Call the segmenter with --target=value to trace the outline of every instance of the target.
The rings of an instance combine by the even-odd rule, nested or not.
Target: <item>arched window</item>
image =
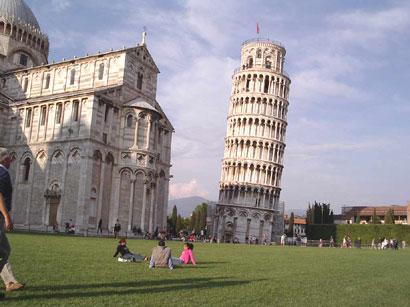
[[[6,24],[6,28],[5,33],[6,35],[10,35],[11,31],[11,25],[10,24]]]
[[[26,114],[25,125],[26,127],[30,127],[31,125],[31,123],[32,109],[30,108],[26,110]]]
[[[256,57],[259,58],[263,57],[262,56],[262,52],[259,48],[256,53]]]
[[[142,89],[143,79],[143,74],[139,72],[138,71],[137,80],[137,88],[141,90]]]
[[[48,89],[50,84],[50,75],[49,73],[47,74],[46,75],[44,87],[44,89]]]
[[[79,117],[79,101],[75,100],[74,102],[73,100],[73,119],[74,121],[78,121]]]
[[[29,157],[28,157],[24,160],[23,167],[23,181],[26,182],[29,180],[30,170],[31,165],[31,161]]]
[[[23,83],[23,92],[27,92],[28,86],[28,78],[24,78]]]
[[[265,76],[264,85],[264,93],[268,93],[269,85],[269,76]]]
[[[137,142],[138,147],[141,148],[145,148],[146,144],[147,133],[148,125],[148,121],[145,115],[141,115],[139,119],[138,120]]]
[[[126,119],[126,126],[130,128],[132,127],[133,119],[133,118],[132,114],[129,114]]]
[[[253,66],[253,59],[254,58],[250,57],[248,59],[248,65],[247,63],[248,67],[248,68],[252,68]]]
[[[28,56],[26,54],[22,53],[20,55],[19,64],[25,66],[29,65],[28,64]]]
[[[266,57],[265,63],[265,67],[269,69],[273,67],[272,66],[271,57],[267,56],[269,57]]]
[[[98,79],[101,80],[103,79],[104,73],[104,63],[100,63],[102,64],[99,64],[99,68]]]
[[[42,106],[41,108],[40,121],[40,125],[43,126],[45,125],[46,121],[47,110],[47,106]]]
[[[75,75],[76,73],[75,69],[71,69],[70,78],[70,85],[73,85],[75,81]]]
[[[58,103],[56,107],[56,115],[55,120],[57,124],[60,124],[62,119],[62,103]]]

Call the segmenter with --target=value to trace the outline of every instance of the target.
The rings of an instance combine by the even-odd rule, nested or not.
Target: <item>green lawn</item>
[[[28,284],[25,290],[9,294],[0,306],[40,306],[73,305],[89,306],[102,305],[120,306],[151,305],[159,306],[176,305],[226,305],[260,305],[326,306],[330,305],[343,306],[373,305],[410,306],[410,250],[388,251],[370,250],[290,247],[204,244],[195,244],[194,252],[199,264],[195,267],[189,266],[173,270],[163,269],[150,270],[147,263],[119,263],[112,257],[117,243],[115,239],[72,237],[52,235],[9,234],[12,250],[11,262],[18,279]],[[133,251],[148,255],[156,241],[128,240],[128,246]],[[169,242],[174,256],[178,256],[182,248],[182,242]]]

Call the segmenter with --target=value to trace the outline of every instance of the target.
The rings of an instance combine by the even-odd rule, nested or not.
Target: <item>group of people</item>
[[[75,226],[71,218],[70,221],[65,223],[65,232],[68,234],[75,234]]]
[[[381,238],[377,240],[376,239],[372,239],[371,246],[374,249],[394,249],[396,250],[400,248],[405,249],[406,247],[406,243],[404,240],[400,242],[396,239],[390,239],[390,240],[386,238]]]
[[[149,261],[149,268],[162,267],[167,267],[172,270],[176,266],[185,265],[191,263],[196,266],[196,261],[193,252],[194,245],[188,242],[184,243],[184,247],[182,252],[179,258],[171,257],[171,249],[165,244],[165,240],[158,240],[158,246],[153,248],[151,256],[147,257],[130,251],[126,244],[126,239],[121,239],[118,245],[115,253],[113,257],[118,257],[118,261],[123,262],[134,262]]]

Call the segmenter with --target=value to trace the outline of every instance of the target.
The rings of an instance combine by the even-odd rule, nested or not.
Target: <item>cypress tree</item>
[[[377,215],[376,213],[376,209],[374,208],[373,212],[372,221],[371,220],[372,224],[380,224],[380,219]]]
[[[292,211],[289,219],[288,235],[293,237],[294,229],[294,214]]]
[[[170,221],[171,234],[176,235],[177,231],[177,219],[178,215],[177,213],[177,209],[176,205],[174,205],[171,216]]]
[[[176,227],[176,233],[178,233],[182,230],[184,229],[184,224],[181,216],[179,215],[177,215],[176,225],[175,229]]]
[[[195,231],[196,223],[196,214],[195,210],[194,210],[191,215],[190,222],[190,229]]]
[[[384,224],[394,224],[394,213],[393,209],[389,209],[386,213],[384,219]]]

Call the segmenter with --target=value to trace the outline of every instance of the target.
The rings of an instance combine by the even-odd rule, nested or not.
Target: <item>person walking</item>
[[[120,225],[118,218],[114,226],[114,236],[116,239],[118,235],[121,230],[121,223]]]
[[[5,288],[6,292],[16,291],[22,289],[25,285],[17,281],[12,270],[11,264],[8,261],[3,268],[0,274],[0,276],[5,284]]]
[[[334,247],[334,241],[333,236],[330,236],[329,245],[329,247]]]
[[[97,236],[98,234],[102,235],[102,219],[100,219],[98,225],[97,232]]]
[[[12,231],[13,225],[9,212],[11,211],[12,193],[12,185],[10,175],[8,170],[12,161],[11,157],[7,149],[0,147],[0,272],[3,273],[3,270],[8,263],[8,260],[11,250],[6,234],[6,231]],[[0,292],[0,300],[4,298],[4,293]]]

